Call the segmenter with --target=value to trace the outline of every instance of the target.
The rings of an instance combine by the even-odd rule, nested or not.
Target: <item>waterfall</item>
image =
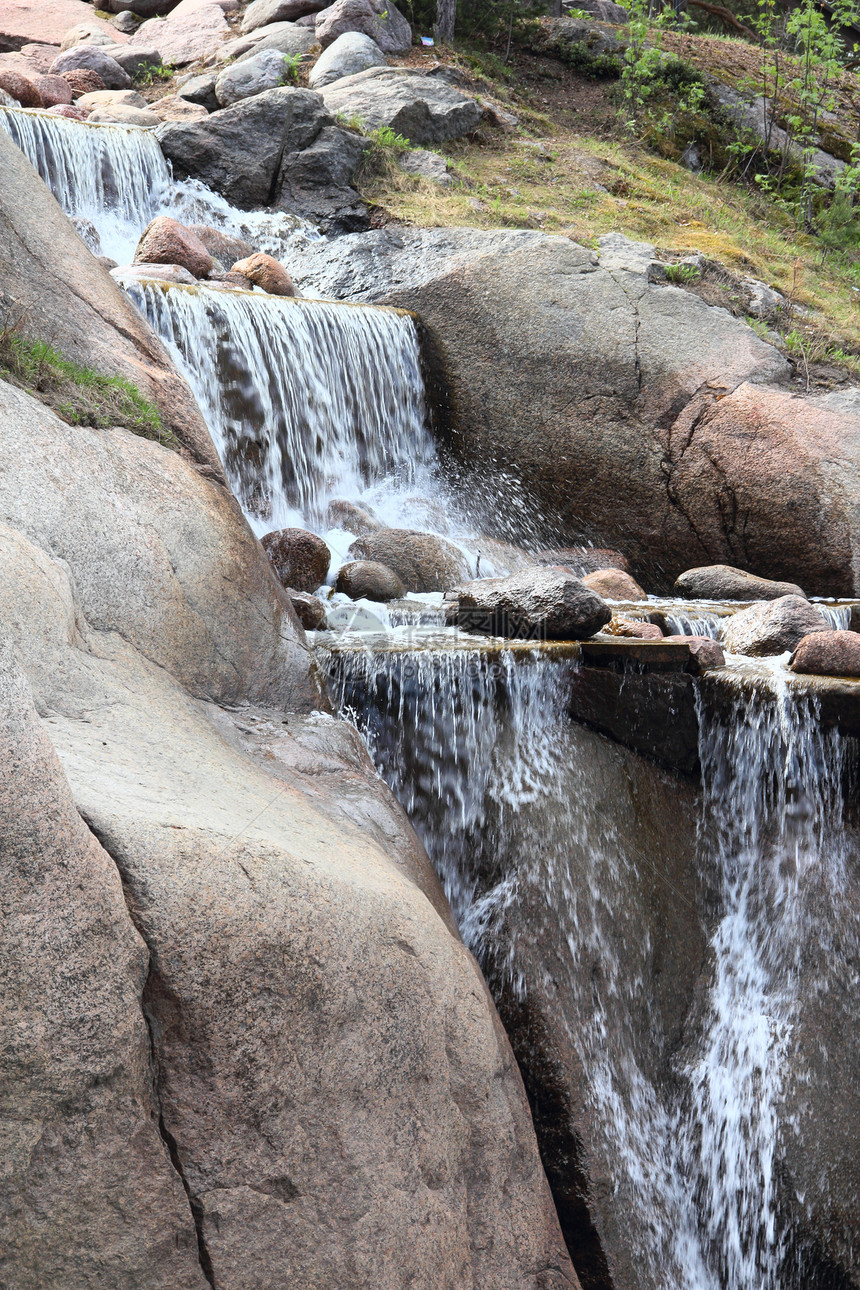
[[[319,526],[329,498],[370,496],[377,507],[384,505],[379,488],[400,497],[431,470],[435,459],[426,416],[418,337],[411,317],[396,310],[130,282],[128,292],[176,357],[201,406],[236,495],[260,531],[297,523]]]
[[[776,677],[750,701],[739,690],[731,721],[713,719],[702,709],[700,751],[704,789],[702,824],[708,863],[717,879],[722,914],[712,940],[714,968],[700,1048],[684,1070],[692,1091],[684,1149],[688,1172],[697,1179],[697,1196],[711,1259],[725,1285],[743,1290],[776,1290],[803,1280],[789,1260],[799,1257],[780,1218],[775,1183],[784,1066],[800,1009],[809,1001],[810,980],[800,970],[810,940],[820,949],[832,942],[831,929],[839,924],[845,876],[846,846],[842,815],[842,788],[846,742],[836,731],[821,729],[814,697],[792,694],[784,677]]]
[[[836,605],[813,602],[816,609],[827,619],[832,629],[837,630],[847,630],[851,629],[852,605]]]
[[[136,127],[81,122],[40,111],[0,107],[0,125],[26,156],[69,216],[85,218],[94,224],[99,234],[102,251],[120,264],[130,263],[143,228],[157,215],[169,215],[186,224],[205,223],[241,237],[250,238],[257,247],[280,257],[294,240],[319,236],[304,222],[286,213],[240,212],[196,180],[175,181],[153,131]]]
[[[669,903],[687,902],[641,836],[641,800],[647,794],[671,808],[678,781],[567,719],[565,696],[571,662],[551,651],[527,656],[481,646],[407,650],[389,640],[383,649],[334,644],[322,652],[337,706],[362,729],[378,769],[410,815],[442,879],[465,938],[495,983],[525,1003],[531,987],[551,973],[567,1037],[585,1073],[592,1113],[599,1128],[595,1167],[612,1180],[613,1202],[637,1285],[657,1290],[769,1290],[805,1284],[798,1251],[779,1205],[775,1185],[784,1071],[799,999],[800,961],[810,935],[828,944],[828,922],[836,922],[843,871],[841,787],[845,740],[819,725],[814,699],[776,675],[761,674],[752,700],[738,683],[730,720],[714,716],[699,696],[702,791],[691,801],[688,869],[712,892],[713,913],[691,906],[686,916],[709,931],[710,984],[694,1032],[679,1056],[662,1032],[654,999],[645,992],[652,946],[636,923],[644,878],[656,872]],[[647,787],[625,799],[631,775],[643,773]],[[553,943],[552,967],[540,954]]]
[[[666,635],[689,635],[709,637],[715,639],[719,639],[721,626],[724,620],[720,615],[687,615],[665,613]]]

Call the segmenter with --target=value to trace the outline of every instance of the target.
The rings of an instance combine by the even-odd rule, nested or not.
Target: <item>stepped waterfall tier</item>
[[[70,701],[50,688],[73,669],[51,657],[33,669],[36,704],[83,787],[75,809],[121,874],[132,930],[149,956],[128,987],[143,1003],[153,1071],[134,1078],[164,1098],[157,1158],[172,1165],[170,1204],[191,1204],[178,1249],[199,1248],[206,1284],[239,1285],[263,1248],[269,1286],[363,1287],[375,1284],[429,1290],[629,1290],[855,1290],[860,1284],[860,1094],[854,1094],[860,951],[860,850],[856,814],[860,683],[834,673],[806,679],[788,670],[799,641],[853,633],[858,603],[812,601],[774,580],[757,601],[648,595],[615,549],[555,530],[532,497],[490,470],[455,475],[434,437],[420,319],[403,307],[281,296],[202,279],[194,286],[118,274],[106,282],[128,314],[162,342],[201,410],[235,499],[163,443],[57,423],[65,454],[79,431],[86,465],[69,475],[82,495],[105,474],[105,512],[134,554],[109,548],[101,563],[129,582],[132,625],[94,591],[91,567],[65,544],[77,515],[53,523],[53,481],[33,483],[35,449],[8,497],[0,462],[4,518],[37,496],[20,529],[39,554],[24,553],[61,611],[52,640],[84,639],[90,652]],[[6,107],[0,123],[70,215],[93,222],[105,253],[129,262],[143,228],[159,213],[251,237],[292,271],[318,233],[280,211],[241,212],[196,181],[176,181],[152,131],[84,123]],[[522,598],[558,580],[604,608],[601,632],[521,631],[513,609],[468,621],[496,567],[518,575]],[[107,792],[74,763],[87,732],[68,734],[69,711],[90,714],[92,675],[104,668],[106,728],[128,704],[134,730]],[[257,539],[287,528],[324,555],[327,582],[276,584]],[[806,624],[742,655],[729,653],[727,625],[752,604]],[[390,602],[347,593],[337,580],[344,561],[392,575]],[[230,1030],[200,1003],[223,990],[242,1034],[206,1062],[193,1046]],[[138,836],[117,807],[140,762],[144,821]],[[452,559],[454,573],[425,578],[419,554],[394,565],[409,541]],[[213,905],[220,941],[194,923],[187,960],[182,917]],[[341,1226],[374,1231],[360,1258],[331,1237]],[[150,524],[140,500],[155,479],[171,496]],[[568,275],[596,290],[598,259],[585,252]],[[111,672],[134,648],[134,704]],[[698,407],[688,442],[734,395]],[[193,806],[176,824],[169,799],[174,777]],[[303,602],[320,616],[304,636],[292,610]],[[225,1087],[231,1090],[216,1133],[206,1119]],[[202,589],[176,586],[211,557]],[[572,496],[589,470],[571,449]],[[391,1164],[407,1138],[418,1144],[402,1172]],[[318,1181],[313,1170],[334,1141],[335,1166]],[[353,544],[388,537],[384,560]],[[191,662],[173,663],[176,639],[187,639]],[[442,305],[462,268],[452,255]],[[251,1072],[268,1053],[263,1095]],[[260,992],[248,1002],[242,990],[260,972]],[[569,1277],[553,1201],[576,1275]],[[95,501],[85,522],[101,541]],[[160,857],[151,885],[146,850]]]
[[[419,347],[413,319],[394,310],[341,306],[318,301],[300,301],[134,283],[128,292],[175,354],[198,398],[236,493],[249,515],[271,530],[297,521],[320,525],[329,497],[359,498],[385,480],[393,488],[407,489],[429,473],[436,457],[428,431]]]

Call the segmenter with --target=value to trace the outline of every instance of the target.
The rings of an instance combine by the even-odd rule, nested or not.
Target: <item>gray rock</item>
[[[724,565],[712,565],[687,570],[676,579],[673,590],[676,595],[691,599],[758,601],[774,600],[786,596],[798,596],[805,599],[805,592],[794,583],[775,581],[752,574],[744,570]]]
[[[129,13],[137,16],[142,19],[149,19],[167,14],[172,9],[176,8],[176,0],[107,0],[101,7],[108,12],[122,16]],[[136,28],[140,23],[135,23]]]
[[[338,572],[335,587],[336,591],[343,592],[354,600],[365,598],[383,603],[401,598],[404,594],[404,586],[397,574],[390,567],[375,561],[353,561],[343,564]]]
[[[326,48],[311,70],[309,77],[309,86],[316,89],[368,69],[386,65],[385,55],[373,39],[361,32],[345,32]]]
[[[394,5],[384,0],[336,0],[336,3],[318,13],[315,28],[317,41],[325,48],[346,32],[361,32],[371,37],[384,53],[393,54],[404,52],[410,48],[412,43],[412,31],[408,22]]]
[[[270,49],[255,53],[246,60],[232,64],[219,73],[215,86],[215,95],[221,107],[230,107],[235,103],[283,85],[285,78],[285,65],[283,55],[275,50]]]
[[[34,335],[52,337],[52,344],[71,360],[105,374],[124,376],[159,408],[165,425],[194,460],[223,477],[219,459],[191,391],[175,370],[163,346],[125,294],[96,261],[29,162],[4,131],[0,130],[0,172],[5,177],[0,189],[0,262],[4,263],[0,297],[5,306],[25,315]]]
[[[253,0],[246,10],[242,20],[242,33],[249,33],[271,24],[283,21],[291,21],[308,14],[314,13],[324,6],[317,0]]]
[[[112,24],[116,29],[125,34],[130,35],[136,31],[140,24],[133,14],[130,10],[124,10],[111,20]]]
[[[770,149],[786,152],[795,162],[800,162],[804,155],[802,147],[788,135],[784,129],[770,120],[772,112],[771,101],[761,96],[751,97],[715,78],[708,77],[710,88],[719,103],[734,122],[763,143],[767,138]],[[806,158],[815,182],[827,188],[832,188],[845,167],[845,162],[818,148],[813,148]]]
[[[162,59],[158,50],[153,47],[137,46],[131,47],[125,44],[116,44],[103,47],[106,53],[110,55],[127,73],[132,79],[146,69],[161,67]]]
[[[65,32],[60,47],[61,52],[82,45],[111,46],[115,43],[103,26],[96,22],[83,22],[70,28]]]
[[[388,567],[399,577],[406,591],[419,592],[446,591],[470,576],[467,559],[457,547],[438,536],[418,531],[391,528],[359,537],[349,548],[348,555],[349,560],[378,562]]]
[[[205,73],[198,76],[190,77],[177,91],[177,96],[204,107],[210,112],[218,110],[219,105],[215,93],[216,75],[209,73]]]
[[[445,158],[436,153],[422,149],[412,149],[398,156],[397,163],[400,169],[406,173],[428,179],[444,187],[450,186],[452,179],[448,172],[448,166]]]
[[[279,207],[316,222],[324,232],[345,233],[368,227],[368,213],[357,192],[350,186],[369,143],[361,136],[336,126],[324,126],[310,144],[300,151],[285,151],[280,170],[276,203]]]
[[[553,567],[537,570],[529,570],[503,578],[480,579],[450,591],[448,598],[458,601],[458,625],[465,630],[490,635],[521,639],[575,640],[590,637],[612,618],[611,610],[599,596],[567,572]]]
[[[274,50],[291,57],[298,55],[304,59],[315,46],[317,42],[312,30],[293,23],[275,24],[273,29],[264,29],[255,35],[259,36],[251,48],[235,53],[236,61],[241,62],[264,50]]]
[[[769,602],[752,605],[726,619],[722,626],[722,638],[725,648],[732,653],[755,656],[776,655],[795,648],[803,637],[811,633],[830,630],[830,624],[818,610],[799,595],[788,594]]]
[[[443,81],[409,69],[372,69],[338,80],[322,90],[323,99],[330,111],[344,113],[348,118],[357,117],[368,131],[386,126],[416,144],[441,142],[471,132],[480,124],[483,110],[478,103]]]
[[[161,118],[153,112],[124,104],[113,104],[91,110],[88,120],[93,123],[106,123],[119,124],[147,128],[155,128],[161,124]]]
[[[746,305],[746,312],[754,317],[765,318],[771,318],[787,303],[783,295],[760,280],[752,278],[743,278],[742,282],[749,292],[749,298]]]
[[[52,75],[79,69],[90,70],[100,76],[108,89],[127,89],[131,87],[131,78],[123,68],[99,46],[91,44],[73,46],[60,54],[51,65],[50,71]]]
[[[331,119],[320,97],[311,91],[286,88],[270,90],[214,114],[204,121],[189,123],[167,123],[155,132],[164,153],[180,174],[198,178],[235,205],[248,209],[269,204],[284,154],[299,152],[308,147]]]

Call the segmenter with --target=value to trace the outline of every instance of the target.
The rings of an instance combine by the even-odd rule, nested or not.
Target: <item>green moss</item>
[[[46,341],[24,335],[16,326],[7,326],[0,334],[0,377],[26,390],[55,411],[60,418],[73,425],[87,425],[97,428],[124,427],[144,437],[172,446],[178,441],[164,425],[159,411],[130,381],[118,376],[107,376],[68,360]]]

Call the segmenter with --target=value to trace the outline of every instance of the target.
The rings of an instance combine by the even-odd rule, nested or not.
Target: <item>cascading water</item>
[[[122,264],[130,262],[142,230],[156,215],[167,214],[186,224],[204,223],[241,236],[251,236],[261,248],[282,254],[293,239],[317,235],[302,221],[287,214],[241,213],[197,181],[176,182],[154,134],[150,130],[107,124],[90,124],[36,111],[0,107],[0,123],[40,175],[69,216],[88,219],[98,230],[102,252]]]
[[[626,832],[613,782],[612,748],[565,719],[569,661],[551,648],[528,658],[479,642],[410,652],[387,641],[384,648],[361,648],[344,640],[324,652],[337,703],[364,732],[377,766],[413,820],[441,876],[466,940],[494,977],[525,1003],[531,982],[549,969],[533,960],[543,918],[567,956],[552,966],[555,988],[564,999],[566,1032],[582,1063],[600,1132],[600,1154],[626,1225],[623,1236],[639,1284],[658,1290],[801,1290],[797,1247],[778,1207],[775,1187],[783,1071],[798,1006],[799,961],[809,935],[826,936],[826,920],[836,918],[844,861],[841,822],[843,737],[821,728],[813,699],[795,697],[785,680],[763,671],[750,702],[738,684],[730,720],[709,716],[706,701],[699,699],[703,793],[690,859],[716,903],[716,924],[710,938],[711,983],[697,1032],[680,1059],[673,1056],[642,990],[649,975],[647,936],[637,944],[622,893],[638,891],[652,860],[639,851],[636,818]],[[682,899],[667,878],[669,900]],[[643,1034],[642,1009],[653,1019]]]
[[[369,498],[380,507],[380,485],[391,495],[402,496],[431,471],[436,459],[427,426],[418,338],[411,317],[394,310],[188,288],[129,283],[128,293],[174,353],[201,406],[234,489],[249,516],[263,530],[298,523],[319,526],[330,497]]]

